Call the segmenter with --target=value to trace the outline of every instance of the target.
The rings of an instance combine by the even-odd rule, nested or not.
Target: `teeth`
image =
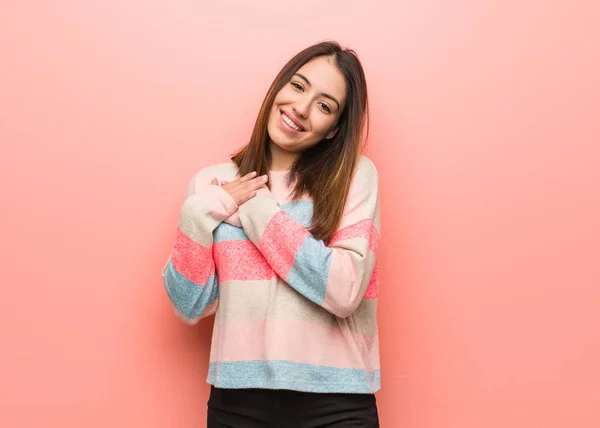
[[[287,124],[294,129],[298,131],[302,130],[290,119],[284,114],[282,113],[283,120],[284,120],[286,124]]]

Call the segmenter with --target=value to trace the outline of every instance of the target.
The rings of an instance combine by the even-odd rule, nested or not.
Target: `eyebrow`
[[[336,103],[338,109],[340,108],[340,104],[338,100],[334,97],[330,95],[325,93],[321,93],[320,95],[329,99],[330,99]],[[300,77],[301,78],[306,81],[306,83],[310,86],[312,86],[309,80],[304,75],[299,73],[295,73],[295,75]]]

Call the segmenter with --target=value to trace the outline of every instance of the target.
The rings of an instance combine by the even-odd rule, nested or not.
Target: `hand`
[[[266,175],[264,176],[256,177],[256,172],[252,172],[231,182],[221,182],[221,188],[228,192],[234,201],[238,206],[244,203],[256,195],[258,189],[265,187],[268,179]],[[213,177],[211,184],[217,185],[219,184],[217,179]]]

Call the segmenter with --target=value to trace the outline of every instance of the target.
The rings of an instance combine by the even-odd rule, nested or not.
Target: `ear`
[[[325,139],[329,140],[330,139],[334,138],[337,134],[339,130],[339,127],[336,127],[327,135]]]

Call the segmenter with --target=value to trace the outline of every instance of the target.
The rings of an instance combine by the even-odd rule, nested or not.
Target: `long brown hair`
[[[310,232],[318,239],[329,241],[337,228],[342,216],[352,178],[361,154],[362,142],[368,136],[368,101],[366,81],[362,66],[355,52],[351,49],[343,48],[336,42],[328,41],[311,46],[298,53],[284,66],[274,80],[263,101],[249,143],[232,156],[232,161],[238,165],[240,176],[256,170],[259,175],[268,174],[271,159],[270,144],[267,126],[275,97],[282,88],[303,65],[317,57],[329,57],[344,76],[346,83],[346,104],[337,121],[338,131],[334,137],[320,142],[299,154],[292,165],[288,178],[289,183],[295,183],[292,198],[297,199],[306,193],[313,198],[313,214]]]

